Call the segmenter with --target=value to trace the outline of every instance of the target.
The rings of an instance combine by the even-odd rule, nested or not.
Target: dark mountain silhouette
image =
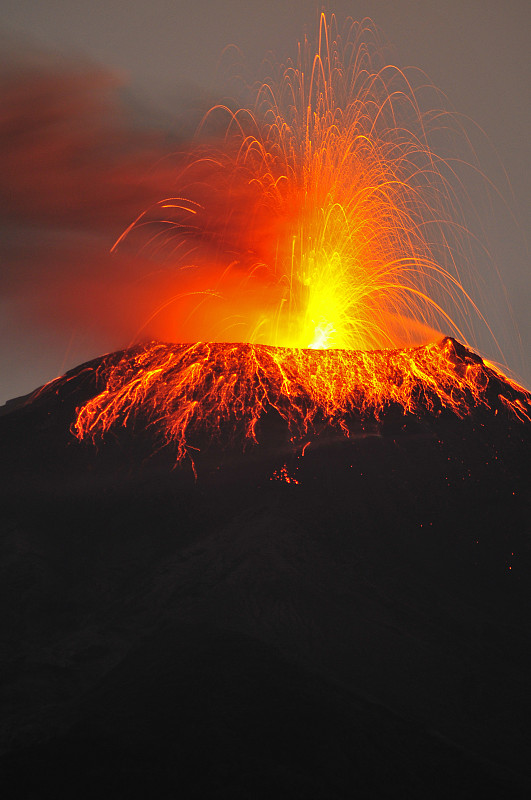
[[[138,414],[134,425],[117,428],[95,444],[77,440],[70,431],[76,409],[101,390],[97,360],[72,371],[48,388],[7,404],[0,417],[1,479],[1,535],[2,770],[8,797],[150,797],[311,798],[476,796],[489,790],[501,797],[526,796],[531,787],[530,734],[531,607],[530,466],[531,423],[517,419],[496,398],[516,390],[486,372],[487,403],[462,418],[430,410],[408,415],[394,407],[349,438],[323,424],[303,453],[273,410],[260,421],[259,445],[224,438],[194,453],[196,477],[188,459],[177,464],[171,447],[154,446],[154,431]],[[456,363],[478,358],[456,343]]]

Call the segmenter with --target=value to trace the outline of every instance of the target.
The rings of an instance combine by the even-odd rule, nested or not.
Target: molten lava
[[[300,441],[323,424],[336,427],[348,436],[351,428],[366,420],[370,426],[391,408],[398,408],[402,414],[438,415],[445,411],[463,418],[479,407],[489,408],[495,413],[504,410],[518,419],[531,421],[531,395],[509,381],[480,358],[450,338],[438,343],[411,349],[372,351],[288,349],[261,345],[200,343],[191,345],[148,344],[124,353],[118,361],[113,356],[99,368],[98,380],[105,388],[79,410],[74,430],[77,437],[94,439],[119,426],[151,426],[164,443],[176,445],[178,460],[197,449],[196,437],[205,433],[212,439],[228,429],[230,437],[239,430],[244,440],[257,441],[259,422],[266,414],[276,413],[285,422],[290,439]]]

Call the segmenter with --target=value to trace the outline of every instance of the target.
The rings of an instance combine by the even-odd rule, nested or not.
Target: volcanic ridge
[[[346,437],[364,430],[375,430],[387,421],[404,417],[404,421],[451,414],[461,419],[471,415],[500,414],[531,422],[531,395],[455,340],[447,337],[440,342],[416,348],[367,352],[339,350],[300,350],[248,344],[199,343],[194,345],[144,344],[84,365],[42,389],[40,393],[62,393],[70,383],[86,382],[96,389],[95,394],[79,407],[71,429],[78,439],[97,439],[120,427],[151,428],[157,442],[174,446],[178,460],[203,448],[210,440],[219,441],[230,434],[258,444],[261,423],[267,414],[281,418],[290,442],[300,441],[328,426],[342,431]]]

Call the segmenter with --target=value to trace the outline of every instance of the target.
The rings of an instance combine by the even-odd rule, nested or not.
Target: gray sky
[[[526,0],[371,0],[337,0],[326,5],[341,18],[371,16],[390,45],[389,59],[401,67],[413,66],[423,70],[446,95],[451,107],[473,119],[488,137],[477,146],[483,172],[499,186],[516,220],[504,211],[485,218],[492,261],[499,270],[522,342],[521,348],[505,311],[492,310],[491,324],[502,342],[507,364],[531,387],[530,259],[525,244],[530,221],[531,74],[529,48],[531,29],[531,4]],[[46,50],[64,64],[87,62],[113,75],[127,90],[127,101],[146,125],[179,132],[228,89],[216,66],[223,48],[233,43],[245,54],[250,70],[260,77],[260,62],[268,50],[276,51],[280,60],[296,53],[296,44],[305,30],[313,34],[320,5],[312,0],[96,0],[3,0],[0,9],[0,28],[10,64],[15,57],[27,61],[37,49]],[[93,209],[87,169],[78,176],[84,201],[71,202],[64,227],[53,220],[54,199],[46,197],[48,183],[43,176],[35,199],[30,184],[23,190],[6,189],[5,210],[19,190],[11,209],[0,214],[3,237],[1,255],[8,278],[0,293],[0,402],[26,392],[82,361],[127,344],[121,330],[86,331],[77,328],[73,319],[56,329],[45,326],[35,297],[27,304],[28,314],[21,311],[20,298],[35,286],[34,292],[44,297],[42,277],[35,280],[37,270],[45,271],[52,258],[69,262],[64,272],[86,269],[92,255],[102,259],[106,270],[121,270],[102,256],[135,214],[135,195],[126,202],[122,194],[107,198],[101,219]],[[145,143],[138,131],[129,162],[143,174],[151,154],[154,160],[164,153],[164,138]],[[81,80],[82,89],[69,87],[70,94],[93,97],[94,90]],[[157,196],[153,183],[138,192],[138,202]],[[86,146],[96,151],[101,131],[86,137]],[[56,269],[51,296],[63,290]],[[99,125],[107,131],[102,104]],[[505,168],[513,195],[509,193],[501,165]],[[90,224],[83,226],[83,212],[88,214]],[[62,227],[70,231],[61,239]]]

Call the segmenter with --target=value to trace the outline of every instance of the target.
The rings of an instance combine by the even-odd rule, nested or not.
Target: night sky
[[[126,226],[149,203],[172,191],[171,164],[165,157],[190,134],[203,112],[229,92],[225,73],[217,67],[223,49],[232,43],[242,50],[250,74],[259,78],[262,58],[271,50],[282,60],[296,54],[296,44],[306,30],[313,38],[321,4],[310,0],[152,0],[148,1],[4,0],[0,8],[0,27],[4,57],[0,72],[3,100],[0,118],[1,273],[0,318],[0,402],[25,393],[83,361],[128,344],[138,328],[136,315],[142,284],[142,262],[110,257],[107,252]],[[531,4],[526,0],[448,0],[444,3],[409,0],[337,0],[326,7],[340,17],[372,18],[389,44],[387,60],[400,66],[420,68],[448,98],[448,106],[474,121],[472,138],[482,169],[504,198],[487,201],[473,185],[471,200],[487,233],[489,256],[474,265],[486,284],[483,308],[502,347],[506,364],[526,386],[531,386],[530,260],[526,244],[530,219],[530,61]],[[498,269],[514,316],[512,321],[502,291],[488,292],[493,265]],[[78,299],[70,315],[63,310],[74,293]],[[485,352],[488,357],[500,361],[498,352]],[[130,288],[120,295],[121,281]],[[83,309],[79,304],[79,295],[87,299]],[[117,320],[109,323],[115,308]]]

